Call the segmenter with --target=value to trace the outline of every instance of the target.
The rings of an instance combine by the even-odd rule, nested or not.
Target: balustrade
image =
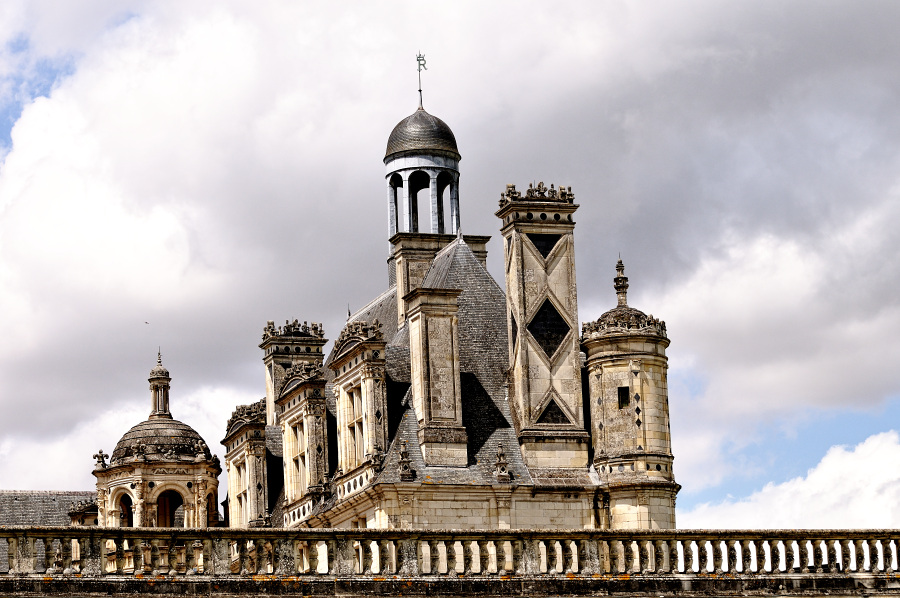
[[[889,530],[653,530],[415,530],[333,529],[329,530],[235,529],[82,528],[76,527],[0,527],[0,576],[56,575],[107,576],[246,576],[251,575],[278,576],[445,577],[494,576],[501,578],[520,576],[710,576],[726,573],[733,576],[895,574],[899,566],[900,532]]]

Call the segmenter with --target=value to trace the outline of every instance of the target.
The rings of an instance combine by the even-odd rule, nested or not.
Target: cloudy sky
[[[611,281],[619,251],[627,265],[631,304],[668,321],[670,400],[680,527],[900,526],[900,97],[900,5],[895,2],[624,2],[394,3],[192,2],[6,0],[0,8],[0,487],[8,489],[91,489],[92,453],[106,449],[150,411],[147,377],[159,345],[173,377],[172,413],[194,426],[220,455],[225,422],[235,405],[262,398],[265,384],[258,341],[266,320],[320,320],[333,340],[347,315],[386,287],[387,221],[382,158],[390,129],[417,106],[415,54],[426,54],[425,107],[453,127],[462,154],[461,211],[464,232],[491,235],[489,266],[496,279],[502,276],[496,202],[506,183],[551,182],[572,185],[578,202],[576,245],[581,321],[593,320],[616,303]]]

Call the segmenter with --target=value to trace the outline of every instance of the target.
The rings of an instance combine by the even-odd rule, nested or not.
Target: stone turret
[[[586,352],[590,395],[591,438],[594,454],[593,464],[601,479],[610,527],[614,529],[636,528],[655,529],[675,527],[675,497],[679,487],[674,480],[669,421],[666,348],[669,344],[665,323],[627,305],[628,278],[624,274],[624,265],[619,259],[613,284],[617,295],[617,306],[605,313],[598,320],[582,325],[582,342]]]

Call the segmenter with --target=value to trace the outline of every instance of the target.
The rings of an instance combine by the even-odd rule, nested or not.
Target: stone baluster
[[[379,540],[375,542],[375,547],[377,551],[377,569],[376,573],[380,575],[390,574],[395,572],[392,562],[392,555],[393,541],[389,540]]]
[[[874,538],[869,538],[867,542],[870,558],[870,565],[869,570],[873,572],[885,570],[884,569],[883,565],[879,566],[879,553],[877,545],[878,540]]]
[[[609,573],[612,575],[617,575],[620,570],[621,561],[620,554],[621,543],[620,541],[613,539],[606,540],[608,563],[609,561]]]
[[[694,574],[694,549],[693,549],[695,542],[692,540],[684,540],[682,543],[684,559],[684,573],[689,574]],[[698,552],[699,550],[699,544],[698,546]]]
[[[61,573],[68,575],[74,573],[73,568],[72,550],[73,544],[73,539],[69,536],[64,536],[59,539],[60,544],[59,547],[62,558],[62,569]]]
[[[851,541],[848,539],[839,539],[837,543],[840,551],[840,569],[841,573],[849,573],[851,569],[851,546],[850,548]]]
[[[666,570],[666,555],[668,551],[668,545],[662,540],[656,540],[652,542],[654,554],[654,572],[657,574],[663,574]]]
[[[470,539],[465,539],[461,541],[462,550],[463,566],[462,574],[467,576],[480,573],[479,563],[479,559],[476,554],[476,550],[473,546],[474,542]]]
[[[828,550],[828,546],[826,542],[820,538],[812,540],[814,563],[814,570],[818,573],[823,573],[826,569],[826,563]]]
[[[637,543],[639,564],[638,571],[643,574],[648,574],[650,571],[650,564],[651,560],[650,555],[650,542],[645,539],[639,539]]]
[[[671,573],[679,573],[679,565],[678,540],[672,539],[666,542],[667,550],[667,571]]]
[[[714,538],[710,543],[710,547],[712,552],[713,560],[714,573],[718,575],[722,574],[724,572],[725,564],[725,560],[727,557],[727,542],[724,547],[722,541]]]
[[[623,565],[623,574],[630,574],[633,572],[635,556],[634,551],[634,542],[632,538],[625,538],[622,542],[624,550]]]
[[[864,548],[863,547],[864,541],[859,539],[853,540],[854,552],[854,571],[858,572],[867,571]]]
[[[802,539],[797,541],[799,552],[799,561],[797,569],[798,572],[803,573],[813,570],[810,566],[810,540]]]
[[[747,539],[741,539],[738,543],[740,550],[741,556],[740,560],[741,564],[741,574],[747,575],[752,573],[752,562],[751,547],[752,541]]]
[[[498,551],[495,543],[493,542],[481,539],[477,541],[479,566],[479,574],[484,575],[493,574],[497,572],[497,567],[493,565],[490,550],[490,545],[494,543],[495,551],[495,556],[499,557]]]
[[[885,557],[885,570],[890,573],[896,573],[900,565],[900,546],[897,538],[886,537],[882,541]],[[895,556],[898,560],[897,567],[894,566]]]
[[[563,573],[564,569],[563,556],[563,548],[560,541],[556,540],[551,540],[543,542],[547,549],[546,554],[546,559],[547,573],[554,574]]]
[[[697,542],[699,566],[698,573],[701,574],[707,574],[709,562],[708,557],[708,548],[707,550],[708,540],[701,540]]]
[[[505,576],[510,576],[516,571],[519,565],[519,558],[516,553],[517,547],[517,540],[513,539],[503,540],[496,544],[497,548],[497,560],[498,574]],[[503,557],[500,556],[501,550]]]
[[[358,542],[359,550],[359,567],[361,575],[371,575],[375,573],[375,566],[376,556],[373,549],[373,541],[362,537]]]

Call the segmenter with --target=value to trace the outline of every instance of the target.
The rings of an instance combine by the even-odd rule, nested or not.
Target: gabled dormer
[[[328,446],[326,418],[325,380],[320,363],[300,363],[286,370],[281,394],[275,401],[282,433],[285,483],[284,526],[294,525],[309,517],[316,505],[324,497],[327,478]]]
[[[385,380],[385,343],[378,320],[372,322],[356,321],[348,323],[336,341],[329,366],[334,372],[333,386],[332,390],[336,399],[337,421],[338,470],[334,480],[334,490],[339,500],[356,493],[369,485],[382,464],[387,441],[387,414]]]

